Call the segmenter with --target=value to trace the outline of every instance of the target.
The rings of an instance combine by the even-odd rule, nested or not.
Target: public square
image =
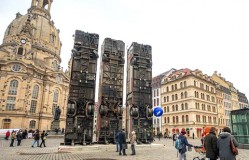
[[[108,160],[154,160],[177,160],[177,154],[176,150],[173,145],[171,139],[164,139],[164,138],[160,140],[156,139],[154,143],[150,145],[136,145],[136,156],[131,156],[130,146],[128,146],[128,150],[126,150],[127,156],[119,156],[116,150],[115,145],[101,145],[97,144],[89,146],[76,146],[74,150],[72,151],[60,149],[60,145],[63,141],[62,138],[52,139],[47,139],[46,143],[47,147],[43,148],[36,147],[32,148],[31,145],[33,143],[33,139],[26,139],[22,141],[21,146],[9,147],[10,142],[2,139],[0,141],[0,149],[1,151],[0,160],[46,160]],[[248,150],[243,149],[239,149],[239,155],[237,156],[237,160],[247,160],[249,156]],[[187,160],[192,160],[195,156],[200,156],[194,149],[190,152],[187,152]],[[189,138],[189,143],[195,145],[200,145],[200,139],[193,139],[195,140]]]

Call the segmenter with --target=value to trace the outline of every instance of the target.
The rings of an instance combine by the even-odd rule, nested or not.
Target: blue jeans
[[[37,147],[39,147],[39,140],[34,140],[32,147],[33,145],[34,147],[35,143],[37,143]]]
[[[120,149],[119,142],[116,142],[116,148],[117,150],[115,151],[119,152]]]
[[[179,160],[186,160],[186,153],[179,153]]]

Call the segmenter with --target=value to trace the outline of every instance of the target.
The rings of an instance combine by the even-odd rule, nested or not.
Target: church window
[[[7,99],[6,110],[9,111],[10,111],[14,110],[15,106],[16,97],[14,96],[8,96]]]
[[[16,54],[20,55],[23,55],[23,51],[24,51],[22,47],[19,47],[18,49],[18,53]]]
[[[55,42],[55,38],[56,38],[54,34],[51,34],[50,37],[50,42],[53,43]]]
[[[37,101],[35,100],[31,100],[30,112],[32,113],[36,113]]]
[[[15,63],[12,67],[12,71],[16,72],[20,71],[21,67],[20,65],[16,64]]]
[[[54,93],[54,95],[53,102],[57,103],[58,101],[58,96],[59,94],[57,89]]]
[[[10,83],[9,91],[8,94],[11,95],[17,95],[18,81],[16,80],[12,80]]]
[[[57,68],[58,70],[58,65],[56,60],[52,61],[52,68],[56,70]]]
[[[33,99],[37,99],[38,97],[39,90],[39,86],[37,85],[35,85],[33,91],[32,97]]]
[[[35,120],[31,120],[29,125],[29,129],[30,128],[34,129],[36,126],[36,121]]]

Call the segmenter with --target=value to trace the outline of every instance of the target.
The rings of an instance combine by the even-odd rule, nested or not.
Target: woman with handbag
[[[231,131],[229,127],[224,127],[223,132],[220,133],[217,143],[217,147],[219,151],[219,154],[220,160],[236,160],[236,156],[238,153],[238,151],[236,147],[238,147],[239,143],[236,140],[231,134]]]

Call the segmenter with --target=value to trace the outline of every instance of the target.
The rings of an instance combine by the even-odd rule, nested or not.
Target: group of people
[[[234,153],[232,145],[234,145],[234,147],[238,147],[239,143],[236,140],[231,134],[231,131],[229,127],[224,127],[222,132],[217,136],[215,127],[206,127],[204,131],[202,142],[203,144],[203,152],[206,152],[206,157],[210,160],[217,160],[219,156],[220,160],[236,160],[236,153]],[[189,144],[186,135],[186,131],[182,130],[180,135],[174,134],[173,135],[173,146],[175,142],[175,146],[178,140],[179,140],[181,144],[181,148],[177,148],[178,150],[179,156],[179,160],[185,160],[186,158],[187,146],[191,148],[192,147],[196,147],[195,145]]]
[[[15,140],[17,142],[17,146],[20,146],[21,144],[22,139],[26,139],[28,134],[27,130],[26,129],[23,133],[22,130],[15,131],[14,129],[11,133],[10,133],[9,129],[6,133],[5,139],[8,140],[10,137],[11,142],[10,143],[10,147],[14,147]],[[46,147],[45,143],[46,137],[48,134],[43,131],[40,135],[39,130],[37,130],[33,132],[33,135],[34,141],[32,145],[33,148],[36,142],[37,143],[37,147],[42,147],[42,144],[45,148]],[[39,140],[41,139],[41,144],[39,144]]]
[[[125,131],[123,128],[121,131],[117,131],[116,136],[116,152],[119,152],[119,155],[122,155],[122,152],[124,156],[128,154],[126,154],[126,150],[128,147],[127,148],[126,137]],[[130,155],[136,155],[135,148],[136,136],[135,131],[133,131],[131,132],[130,141],[132,154]]]

